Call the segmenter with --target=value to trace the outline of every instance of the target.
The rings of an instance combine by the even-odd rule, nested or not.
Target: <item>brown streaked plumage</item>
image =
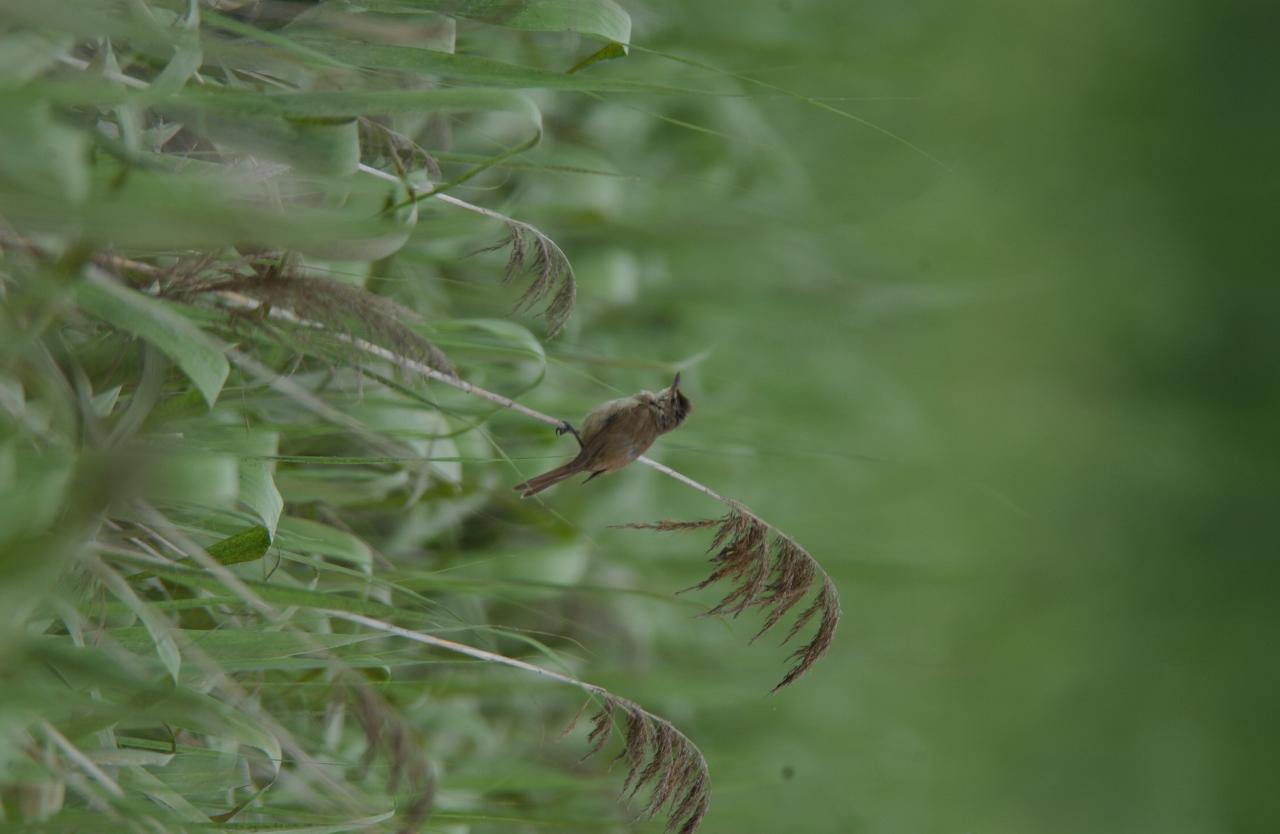
[[[575,459],[513,487],[526,498],[580,472],[589,473],[588,481],[599,475],[622,468],[643,454],[660,435],[676,428],[686,419],[692,407],[689,401],[678,389],[680,376],[677,372],[671,386],[656,393],[642,391],[630,397],[609,401],[590,412],[584,419],[580,433],[566,422],[558,433],[572,432],[578,440],[581,448]]]

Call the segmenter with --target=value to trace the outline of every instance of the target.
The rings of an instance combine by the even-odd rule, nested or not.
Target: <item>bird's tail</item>
[[[567,463],[532,478],[520,484],[515,485],[513,489],[520,491],[522,498],[528,498],[580,472],[585,471],[583,460],[576,458]]]

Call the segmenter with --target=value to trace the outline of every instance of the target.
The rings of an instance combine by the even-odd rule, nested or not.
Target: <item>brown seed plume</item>
[[[225,292],[236,293],[256,300],[265,308],[273,307],[288,310],[301,319],[320,324],[331,330],[364,340],[448,374],[456,374],[446,355],[409,325],[422,320],[416,313],[390,299],[351,285],[298,273],[286,255],[271,264],[240,262],[209,267],[208,259],[188,259],[167,270],[160,288],[162,296],[183,301],[208,293]]]
[[[530,276],[530,283],[514,305],[515,311],[528,310],[550,295],[551,299],[542,315],[547,325],[549,335],[553,335],[563,327],[573,309],[576,299],[576,279],[571,264],[557,245],[543,233],[529,225],[512,221],[507,223],[508,239],[502,244],[510,248],[503,281],[508,283],[520,275]]]
[[[770,528],[756,517],[735,506],[723,517],[693,521],[663,521],[622,525],[630,528],[677,532],[718,527],[709,549],[713,568],[705,580],[686,590],[699,590],[722,581],[729,582],[729,590],[705,615],[727,614],[735,617],[755,607],[765,612],[765,621],[751,640],[756,640],[771,629],[812,591],[815,581],[821,572],[821,584],[811,603],[797,618],[783,640],[784,644],[792,639],[815,617],[819,618],[817,629],[809,641],[789,656],[793,664],[773,691],[792,683],[808,671],[828,650],[833,640],[841,614],[838,594],[829,577],[822,573],[813,557],[791,538],[775,531],[770,539]]]
[[[623,746],[614,761],[625,761],[628,769],[622,789],[623,798],[630,800],[647,787],[650,794],[638,814],[639,819],[652,818],[666,810],[667,820],[666,831],[676,834],[693,834],[699,826],[710,804],[710,779],[706,762],[698,748],[670,723],[646,711],[638,705],[599,689],[595,694],[601,699],[601,706],[591,718],[592,728],[588,736],[590,748],[584,759],[601,751],[612,735],[616,717],[620,717],[623,725]]]

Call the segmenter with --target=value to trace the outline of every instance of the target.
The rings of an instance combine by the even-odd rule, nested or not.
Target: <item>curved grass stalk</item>
[[[431,635],[417,632],[359,614],[338,610],[320,610],[324,615],[358,624],[394,636],[482,661],[510,667],[580,689],[599,699],[602,706],[593,716],[587,758],[599,752],[612,734],[615,716],[620,714],[625,724],[624,748],[618,757],[627,761],[628,771],[622,790],[627,799],[633,797],[646,785],[651,786],[649,797],[639,816],[647,818],[667,809],[667,830],[681,834],[692,834],[698,827],[709,806],[710,792],[709,769],[701,752],[694,743],[670,722],[595,684],[521,660]]]

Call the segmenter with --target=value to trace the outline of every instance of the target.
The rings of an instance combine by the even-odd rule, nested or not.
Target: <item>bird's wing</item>
[[[602,431],[616,416],[624,400],[613,400],[605,403],[590,412],[584,419],[580,432],[585,446],[591,439],[599,435]]]
[[[584,422],[583,441],[582,448],[579,453],[579,457],[587,462],[597,461],[601,457],[601,453],[609,436],[608,430],[621,412],[616,410],[599,415],[593,414]],[[596,418],[593,424],[592,418]]]

